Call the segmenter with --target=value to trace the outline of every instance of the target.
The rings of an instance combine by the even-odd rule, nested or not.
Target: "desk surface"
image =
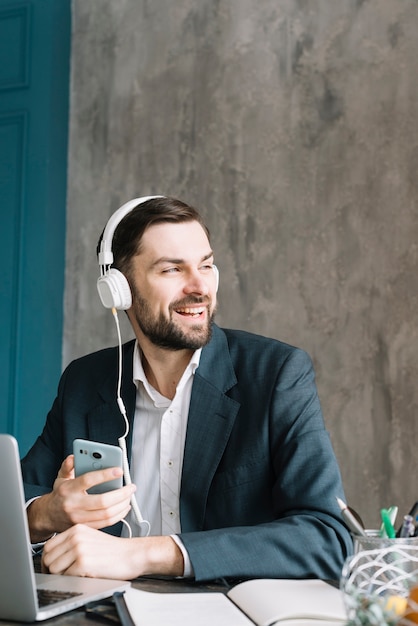
[[[136,588],[154,592],[165,593],[173,592],[175,593],[211,591],[225,592],[230,588],[226,584],[218,583],[200,584],[185,580],[175,579],[146,577],[132,581],[132,585]],[[110,603],[107,608],[106,601],[102,601],[96,604],[96,613],[92,612],[89,607],[82,607],[43,622],[33,622],[36,624],[48,626],[93,626],[97,625],[108,626],[112,626],[112,621],[104,618],[97,614],[100,606],[104,608],[116,619],[113,623],[117,626],[119,622],[116,611]],[[0,626],[17,626],[24,623],[0,620]]]

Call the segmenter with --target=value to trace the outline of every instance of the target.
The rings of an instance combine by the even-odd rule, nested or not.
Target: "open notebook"
[[[235,586],[225,595],[219,592],[203,593],[159,593],[143,591],[132,587],[122,594],[116,594],[114,599],[122,625],[149,626],[183,626],[187,624],[197,624],[201,626],[250,626],[254,624],[258,626],[341,626],[347,623],[347,616],[341,591],[322,580],[255,579],[243,582]]]
[[[10,435],[0,434],[0,615],[0,619],[26,622],[43,620],[68,611],[93,601],[112,596],[114,592],[126,590],[130,586],[128,582],[106,579],[98,579],[40,574],[34,572],[25,505],[18,447],[17,441]]]

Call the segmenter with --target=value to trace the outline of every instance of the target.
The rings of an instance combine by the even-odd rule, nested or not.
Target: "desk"
[[[153,592],[166,593],[172,592],[177,593],[187,592],[189,593],[207,591],[205,592],[218,591],[224,592],[228,591],[229,587],[226,583],[216,582],[205,584],[194,583],[192,580],[187,580],[173,579],[161,577],[142,577],[131,582],[135,588]],[[88,616],[84,607],[82,607],[48,620],[34,623],[40,625],[45,623],[45,626],[94,626],[98,625],[105,626],[111,626],[112,622],[109,620],[105,620],[96,615],[89,613]],[[13,622],[0,620],[0,626],[17,626],[25,623],[20,622]],[[112,614],[117,615],[115,610],[111,609]],[[118,620],[113,623],[117,626],[120,622]],[[38,569],[38,564],[35,562],[35,569]]]

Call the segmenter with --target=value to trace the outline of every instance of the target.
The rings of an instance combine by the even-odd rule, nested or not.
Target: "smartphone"
[[[88,472],[113,467],[122,467],[122,450],[117,446],[81,439],[75,439],[73,443],[74,465],[76,477]],[[120,488],[123,484],[123,478],[122,476],[91,487],[88,491],[89,494],[97,494]]]

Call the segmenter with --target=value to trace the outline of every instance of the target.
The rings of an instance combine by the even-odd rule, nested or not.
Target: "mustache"
[[[211,303],[211,299],[206,297],[190,297],[178,300],[170,304],[170,309],[181,308],[187,307],[191,305],[198,305],[209,306]]]

